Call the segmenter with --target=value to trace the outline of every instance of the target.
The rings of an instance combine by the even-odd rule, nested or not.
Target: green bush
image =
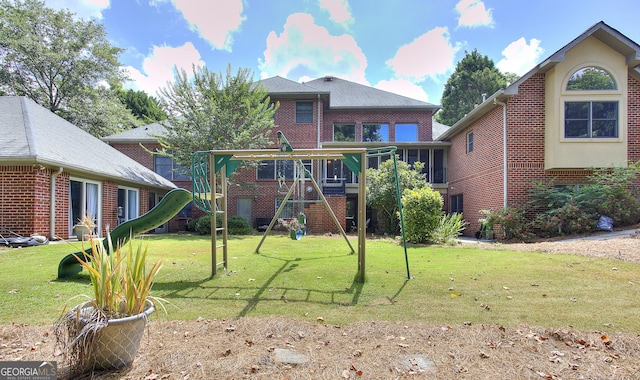
[[[453,245],[457,244],[457,239],[464,231],[468,222],[464,221],[461,213],[455,213],[451,214],[446,214],[442,216],[433,234],[433,238],[434,242],[442,244]]]
[[[238,216],[233,216],[228,218],[227,223],[228,233],[232,235],[248,235],[253,233],[254,231],[248,224],[245,218]],[[190,220],[188,224],[188,229],[202,235],[207,235],[211,234],[211,217],[206,215],[198,218]],[[219,213],[216,216],[216,227],[219,228],[222,226],[222,219]]]
[[[503,209],[491,210],[482,210],[479,212],[485,216],[485,223],[487,228],[491,229],[498,234],[504,239],[521,239],[526,236],[527,224],[523,207],[508,207]]]
[[[247,221],[244,217],[236,215],[228,218],[227,223],[228,233],[232,235],[249,235],[256,231],[250,227]]]
[[[429,186],[423,188],[413,189],[404,189],[402,197],[402,204],[404,216],[404,223],[407,241],[414,243],[429,243],[434,242],[434,232],[439,225],[442,214],[443,201],[440,193]]]
[[[546,237],[591,231],[596,225],[598,218],[603,215],[611,217],[615,225],[622,226],[636,224],[640,219],[640,200],[634,186],[640,172],[640,163],[633,163],[625,167],[595,169],[589,179],[590,183],[582,186],[556,186],[553,180],[546,184],[534,183],[529,202],[529,211],[532,216],[532,229],[536,234]]]

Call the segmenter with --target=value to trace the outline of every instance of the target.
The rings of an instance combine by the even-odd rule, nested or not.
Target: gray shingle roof
[[[406,97],[335,77],[323,77],[304,83],[300,83],[277,76],[259,81],[267,89],[271,95],[313,95],[317,94],[329,96],[329,109],[409,109],[438,110],[439,106]]]
[[[318,90],[330,93],[330,109],[371,109],[392,108],[396,109],[403,108],[433,110],[437,110],[439,106],[406,97],[396,94],[342,79],[334,77],[322,77],[306,83],[305,84]]]
[[[107,136],[102,138],[103,141],[108,142],[129,142],[133,141],[143,143],[157,142],[157,138],[154,136],[162,135],[166,132],[166,128],[162,124],[157,123],[150,124],[131,129],[120,133]]]
[[[297,82],[278,76],[262,79],[258,83],[262,84],[269,92],[271,94],[305,94],[314,95],[319,93],[319,90],[302,83]]]
[[[100,140],[63,119],[26,97],[2,96],[0,102],[0,163],[20,165],[39,165],[64,168],[67,172],[94,177],[107,178],[119,182],[124,182],[164,189],[176,188],[174,184],[153,172]]]

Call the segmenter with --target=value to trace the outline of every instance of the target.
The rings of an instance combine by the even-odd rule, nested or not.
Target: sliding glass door
[[[79,179],[70,179],[69,220],[69,233],[72,233],[73,226],[79,222],[86,215],[90,216],[97,229],[93,232],[99,235],[101,218],[100,212],[101,208],[100,183],[98,182]]]

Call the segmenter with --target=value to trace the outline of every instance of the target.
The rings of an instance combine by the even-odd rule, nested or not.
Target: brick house
[[[72,235],[72,229],[77,220],[87,213],[91,214],[97,226],[96,231],[102,234],[108,226],[115,226],[120,221],[136,217],[148,211],[152,205],[150,200],[171,190],[175,185],[94,137],[61,118],[28,98],[15,96],[1,96],[0,101],[0,147],[0,234],[15,233],[24,236],[39,234],[52,239],[62,238],[67,239]]]
[[[278,76],[259,81],[268,90],[271,102],[279,102],[280,106],[275,116],[276,129],[282,131],[294,149],[397,146],[400,158],[408,162],[422,161],[426,163],[424,171],[429,181],[442,192],[446,192],[446,150],[450,143],[432,140],[432,117],[439,107],[434,105],[334,77],[325,77],[301,84]],[[281,161],[264,161],[259,169],[237,170],[236,184],[249,183],[255,186],[234,186],[229,192],[228,201],[229,215],[242,215],[255,228],[270,222],[283,198],[282,185],[293,182],[294,164]],[[357,191],[357,177],[339,160],[304,162],[318,183],[342,226],[347,230],[356,223]],[[163,171],[162,158],[147,153],[159,147],[153,136],[162,133],[162,125],[153,124],[102,139],[112,146],[159,173]],[[303,211],[307,216],[309,232],[337,232],[335,225],[322,204],[315,202],[318,198],[311,186],[307,186],[285,209],[282,216],[286,218]],[[162,174],[180,187],[190,188],[190,184],[172,176],[175,171],[166,171]],[[369,159],[369,167],[378,167],[381,158]],[[273,148],[277,147],[275,134],[272,134]],[[191,210],[191,216],[198,216],[197,211]],[[139,146],[142,142],[147,150]]]
[[[463,211],[466,220],[471,223],[465,233],[470,235],[479,229],[479,211],[525,204],[533,180],[545,183],[553,179],[560,185],[578,185],[585,182],[591,168],[604,168],[614,166],[626,166],[629,161],[640,161],[640,46],[603,22],[599,22],[543,61],[508,87],[493,94],[437,139],[451,143],[448,153],[448,197],[449,211]],[[596,85],[588,80],[596,78]]]

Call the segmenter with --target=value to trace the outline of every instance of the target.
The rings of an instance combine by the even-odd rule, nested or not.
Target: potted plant
[[[72,231],[76,236],[79,241],[89,240],[89,238],[93,232],[96,226],[93,218],[90,214],[86,214],[80,219],[78,219],[78,223],[72,227]]]
[[[64,355],[72,377],[95,370],[106,370],[122,368],[132,363],[138,350],[149,315],[159,306],[164,310],[161,299],[151,296],[152,284],[162,265],[161,260],[147,268],[147,247],[140,242],[134,246],[132,237],[125,245],[118,241],[114,247],[109,234],[107,247],[99,243],[95,244],[91,234],[89,241],[91,245],[90,254],[81,251],[82,258],[74,254],[84,269],[88,272],[91,283],[92,294],[88,300],[74,307],[71,311],[65,312],[56,323],[55,327],[57,347]]]

